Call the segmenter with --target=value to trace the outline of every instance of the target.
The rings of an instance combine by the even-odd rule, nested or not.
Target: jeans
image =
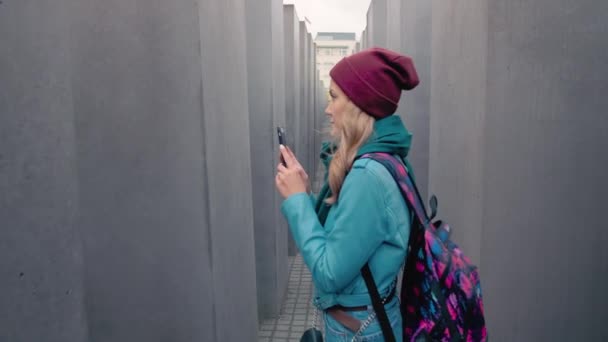
[[[335,320],[328,314],[324,312],[325,330],[325,342],[350,342],[356,333],[353,332],[339,322]],[[402,318],[400,312],[399,301],[396,295],[389,303],[384,306],[395,337],[397,342],[402,342]],[[377,317],[375,317],[372,322],[358,337],[355,341],[385,341]],[[370,314],[374,311],[370,304],[367,311],[349,311],[346,313],[363,322],[367,319]]]

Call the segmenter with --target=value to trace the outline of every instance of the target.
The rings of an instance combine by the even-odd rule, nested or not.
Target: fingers
[[[286,166],[287,165],[281,152],[280,150],[279,152],[278,158],[279,160],[279,164],[284,165],[282,166]]]
[[[295,157],[289,152],[288,148],[283,145],[280,145],[280,150],[281,154],[287,165],[287,168],[289,168],[294,165],[294,163]]]
[[[287,172],[287,168],[281,163],[279,163],[277,167],[277,169],[279,173],[283,173]]]
[[[291,149],[287,146],[285,146],[286,149],[289,154],[293,159],[297,161],[297,157],[296,159],[295,155]]]
[[[288,152],[292,158],[294,165],[298,166],[298,167],[303,169],[301,165],[293,152],[287,145],[286,148]]]
[[[284,149],[291,159],[291,164],[287,164],[288,167],[292,167],[293,166],[303,169],[301,165],[293,152],[288,146],[284,146],[283,145]]]

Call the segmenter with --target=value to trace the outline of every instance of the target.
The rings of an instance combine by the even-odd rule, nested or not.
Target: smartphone
[[[285,129],[282,127],[278,126],[277,129],[277,131],[278,141],[280,145],[287,146],[286,143],[286,138]],[[281,154],[280,158],[281,162],[286,168],[287,165]]]

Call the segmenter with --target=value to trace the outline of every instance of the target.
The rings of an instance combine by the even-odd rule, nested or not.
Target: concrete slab
[[[0,3],[0,120],[0,279],[0,293],[1,341],[15,341],[84,342],[88,340],[84,282],[85,278],[83,245],[77,220],[79,208],[79,188],[76,165],[73,96],[71,81],[72,70],[69,58],[70,44],[70,1],[39,1],[34,5],[21,1],[9,2]]]
[[[256,252],[256,264],[258,311],[260,320],[266,317],[275,317],[279,312],[287,282],[287,228],[283,219],[277,214],[280,210],[280,199],[275,187],[276,166],[278,162],[278,142],[276,136],[276,125],[285,126],[284,97],[283,85],[284,79],[283,32],[283,23],[282,2],[275,0],[268,0],[254,3],[246,2],[247,20],[247,42],[248,79],[252,173],[252,182]]]

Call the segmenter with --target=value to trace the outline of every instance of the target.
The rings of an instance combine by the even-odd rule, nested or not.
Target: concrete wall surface
[[[136,1],[61,1],[36,3],[5,1],[0,4],[0,107],[0,271],[0,341],[249,341],[257,339],[258,316],[276,315],[287,283],[287,243],[285,223],[278,211],[280,201],[272,183],[277,160],[275,125],[288,125],[285,98],[283,4],[274,0],[253,9],[242,0],[150,2],[143,6]],[[271,36],[267,41],[248,34],[251,28]],[[252,44],[264,44],[263,54]],[[258,286],[267,291],[268,297],[257,291]],[[268,69],[267,73],[258,72],[257,67]],[[299,60],[291,68],[299,70]]]
[[[608,273],[597,270],[608,270],[608,255],[603,248],[608,242],[604,212],[608,207],[604,195],[608,190],[608,182],[603,171],[607,167],[608,99],[608,39],[608,2],[585,0],[576,2],[544,0],[517,5],[496,1],[488,2],[488,37],[483,162],[483,234],[481,238],[481,265],[484,278],[490,326],[496,336],[510,340],[608,340],[608,329],[603,318],[608,316]],[[500,291],[509,283],[518,295],[514,298]],[[525,282],[512,282],[523,278]]]
[[[285,109],[287,136],[287,142],[304,168],[308,173],[312,182],[315,172],[310,171],[314,165],[313,158],[317,158],[318,154],[315,150],[313,129],[315,120],[314,97],[317,87],[314,81],[316,70],[316,64],[314,56],[314,43],[311,35],[304,21],[300,21],[294,5],[284,5],[284,28],[285,38],[284,42],[285,60],[284,66],[285,70]],[[290,233],[288,239],[288,253],[291,257],[297,254],[297,248]]]
[[[369,47],[379,46],[380,47],[386,47],[388,42],[388,32],[387,34],[388,26],[388,3],[387,5],[388,0],[374,0],[370,2],[370,7],[368,13],[368,37]]]
[[[314,41],[311,33],[309,31],[307,40],[308,42],[307,52],[308,56],[308,61],[307,66],[308,70],[307,95],[306,99],[308,104],[307,125],[308,128],[306,136],[307,155],[306,164],[306,170],[313,170],[313,159],[317,159],[314,156],[317,152],[314,145],[314,129],[316,109],[314,108],[316,83],[315,82],[317,74],[316,57],[316,50]]]
[[[271,0],[272,40],[272,63],[268,68],[273,70],[272,87],[272,93],[273,105],[272,110],[274,122],[274,126],[281,125],[286,126],[285,97],[285,50],[284,15],[283,4],[281,0]],[[274,198],[275,206],[274,212],[276,228],[275,228],[277,252],[275,259],[277,273],[276,277],[277,285],[277,294],[280,298],[277,302],[278,310],[286,295],[289,273],[287,260],[288,252],[288,228],[287,223],[280,211],[280,206],[283,200],[273,183],[272,190],[275,194]],[[275,143],[273,152],[274,160],[273,166],[277,166],[279,162],[278,149],[278,139],[276,136],[276,130],[273,129],[274,137],[272,138]],[[272,313],[273,317],[279,314],[279,310]],[[276,171],[273,167],[272,173],[274,175]]]
[[[201,76],[197,6],[191,2],[153,3],[140,9],[134,0],[107,2],[77,2],[72,6],[72,85],[74,92],[75,129],[78,143],[77,164],[80,198],[78,221],[85,247],[86,305],[90,341],[160,341],[170,339],[182,342],[192,338],[209,339],[222,327],[215,326],[213,310],[207,304],[215,301],[210,249],[212,244],[208,200],[203,194],[207,176],[203,162],[204,135],[202,131]]]
[[[429,132],[431,96],[431,32],[432,2],[421,0],[389,0],[389,4],[395,11],[399,11],[403,19],[400,26],[393,28],[389,27],[389,31],[399,29],[400,34],[389,34],[389,42],[400,41],[397,51],[412,57],[421,83],[411,91],[403,92],[399,106],[398,113],[403,119],[408,129],[413,135],[412,147],[409,155],[409,159],[415,171],[417,184],[423,198],[427,200],[430,195],[428,191],[430,130]],[[394,2],[401,2],[397,5],[390,5]],[[394,10],[389,10],[390,14]]]
[[[298,16],[294,5],[284,5],[284,28],[285,38],[284,42],[285,54],[285,107],[287,144],[289,144],[294,152],[298,155],[299,137],[298,133],[300,125],[299,121],[301,110],[301,99],[300,92],[301,76],[300,63],[301,59],[300,48],[300,26]],[[297,248],[290,232],[288,235],[288,256],[294,256],[297,254]]]
[[[411,91],[403,92],[396,114],[401,116],[407,128],[413,135],[412,146],[408,157],[414,169],[417,181],[417,185],[424,200],[428,199],[429,148],[430,94],[431,72],[430,68],[431,58],[431,2],[412,0],[375,0],[370,3],[367,16],[368,20],[366,29],[362,35],[362,47],[367,48],[377,46],[400,52],[413,58],[420,80],[419,86]]]
[[[76,167],[76,146],[74,126],[73,93],[71,85],[71,65],[65,54],[70,48],[70,24],[69,1],[39,1],[35,7],[22,2],[0,4],[0,121],[0,341],[13,341],[86,342],[88,331],[85,305],[84,252],[77,220],[79,208],[79,190]]]
[[[501,1],[451,2],[437,0],[433,2],[433,33],[431,103],[430,189],[440,196],[440,213],[455,227],[454,238],[480,267],[490,339],[504,341],[545,341],[604,340],[608,338],[608,329],[602,320],[607,314],[608,297],[603,289],[608,287],[608,275],[600,270],[608,269],[608,257],[601,249],[608,242],[603,215],[605,204],[602,194],[608,190],[608,184],[602,171],[608,164],[605,138],[608,122],[605,112],[608,69],[605,63],[608,51],[607,30],[608,7],[605,2],[587,0],[573,4],[567,1],[509,3]]]
[[[276,125],[285,127],[285,117],[284,108],[285,104],[283,87],[284,73],[283,24],[282,2],[275,0],[268,0],[260,2],[246,2],[247,18],[247,31],[248,79],[252,172],[252,181],[256,251],[257,286],[259,319],[278,316],[286,287],[288,270],[287,259],[287,227],[279,212],[279,201],[274,178],[278,161],[278,143],[276,135]]]
[[[308,39],[308,34],[305,22],[300,20],[299,25],[299,35],[300,33],[298,52],[300,57],[300,61],[299,65],[300,71],[299,95],[300,99],[300,114],[297,119],[297,126],[295,147],[296,151],[295,152],[302,165],[306,168],[308,161],[308,147],[307,149],[308,126],[309,110],[308,97],[309,93],[308,84],[310,76],[308,62],[309,64],[309,57],[308,50],[310,42]]]

